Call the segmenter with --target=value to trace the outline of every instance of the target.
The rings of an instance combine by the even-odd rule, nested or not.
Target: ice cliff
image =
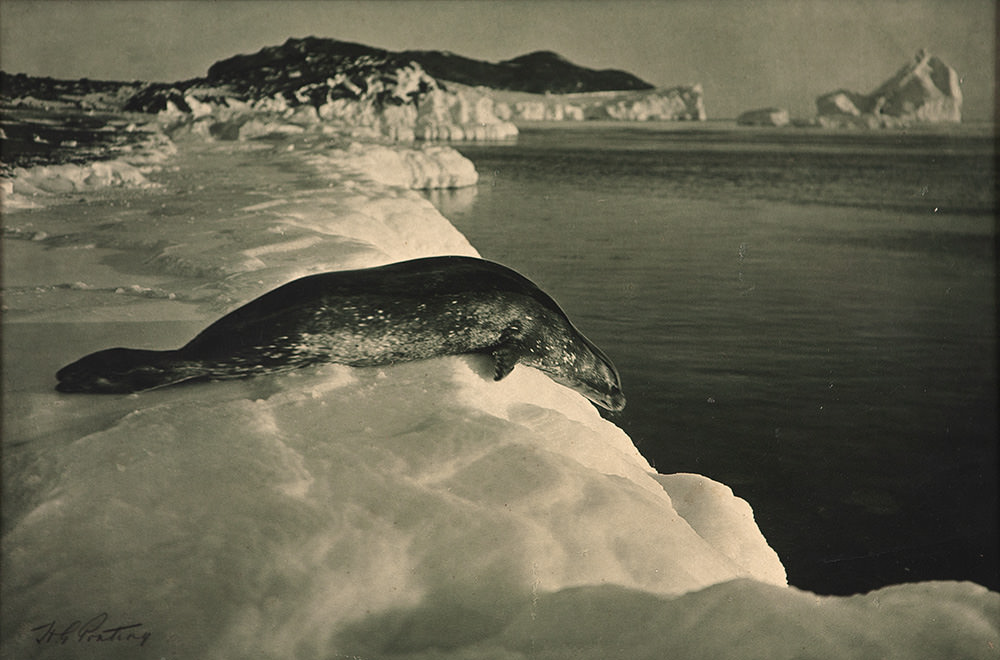
[[[306,84],[293,90],[261,96],[248,96],[234,91],[231,86],[149,89],[134,108],[148,111],[160,108],[158,116],[169,132],[195,132],[222,139],[246,139],[278,133],[292,133],[308,131],[341,132],[361,137],[382,138],[403,142],[415,140],[501,140],[518,135],[516,126],[495,116],[491,99],[482,93],[471,90],[461,94],[443,89],[414,62],[391,71],[379,66],[360,66],[361,71],[339,72],[323,80]]]
[[[821,95],[816,101],[818,121],[826,127],[857,126],[872,128],[900,126],[924,123],[961,123],[962,94],[958,75],[955,70],[925,50],[920,50],[915,57],[875,90],[867,94],[840,90]]]
[[[573,121],[596,120],[637,121],[665,121],[688,120],[702,121],[707,118],[702,87],[697,84],[688,86],[621,92],[605,92],[584,94],[542,95],[525,95],[493,90],[488,93],[496,99],[494,111],[498,117],[515,121]]]

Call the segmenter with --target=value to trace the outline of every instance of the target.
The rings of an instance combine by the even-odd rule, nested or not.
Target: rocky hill
[[[441,51],[404,51],[400,57],[417,62],[432,76],[439,80],[456,82],[472,86],[484,86],[492,89],[527,92],[537,94],[555,94],[654,89],[652,85],[627,72],[616,70],[594,70],[575,65],[556,53],[549,51],[537,51],[495,64],[471,59]]]
[[[412,51],[394,52],[346,41],[309,37],[288,39],[283,45],[266,47],[255,53],[237,55],[212,64],[205,78],[167,85],[152,85],[130,102],[128,109],[146,111],[163,110],[162,99],[174,97],[169,90],[180,91],[194,87],[225,87],[227,93],[245,100],[265,98],[280,94],[290,102],[308,103],[318,107],[329,100],[353,97],[365,91],[364,86],[373,79],[390,82],[398,70],[413,69],[414,62],[420,71],[419,81],[402,96],[385,92],[394,85],[383,85],[378,98],[379,103],[401,104],[437,88],[447,89],[448,80],[468,86],[536,93],[570,93],[653,89],[652,85],[626,72],[610,70],[598,71],[575,65],[555,53],[540,51],[498,63],[479,61],[442,51]]]
[[[415,62],[429,75],[439,81],[454,81],[468,86],[536,93],[570,93],[653,89],[652,85],[626,72],[615,70],[594,70],[576,65],[557,54],[549,51],[539,51],[497,63],[476,60],[445,51],[412,50],[395,52],[346,41],[310,37],[287,40],[283,45],[267,47],[252,55],[238,55],[216,63],[209,68],[207,79],[212,83],[245,84],[248,92],[254,88],[263,93],[283,91],[272,86],[282,79],[281,71],[296,72],[296,79],[303,81],[318,80],[335,71],[356,65],[401,68]]]

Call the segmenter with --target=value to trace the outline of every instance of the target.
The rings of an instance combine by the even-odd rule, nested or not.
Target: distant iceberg
[[[826,127],[857,126],[872,128],[941,123],[960,123],[963,98],[958,73],[939,58],[922,49],[915,57],[875,90],[868,94],[839,90],[822,95],[816,99],[818,122]]]
[[[782,108],[769,107],[743,112],[737,117],[736,124],[743,126],[769,126],[778,127],[785,126],[791,123],[788,111]]]

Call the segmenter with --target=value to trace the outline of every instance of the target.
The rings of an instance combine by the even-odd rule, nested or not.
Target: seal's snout
[[[625,407],[626,403],[626,399],[620,388],[616,387],[612,387],[608,392],[602,392],[597,396],[588,396],[592,401],[601,407],[611,412],[621,412]]]
[[[607,404],[607,409],[614,412],[618,412],[624,409],[626,405],[626,399],[624,394],[620,388],[614,387],[608,397]]]

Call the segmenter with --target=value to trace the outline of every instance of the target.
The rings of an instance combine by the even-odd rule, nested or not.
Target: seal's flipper
[[[515,347],[509,345],[505,345],[493,350],[491,354],[495,362],[495,369],[494,380],[497,381],[501,380],[505,377],[512,371],[518,360],[518,355]]]
[[[490,352],[495,362],[495,368],[494,381],[500,381],[509,374],[517,363],[522,353],[516,338],[521,334],[521,327],[514,323],[503,330],[498,345]]]

